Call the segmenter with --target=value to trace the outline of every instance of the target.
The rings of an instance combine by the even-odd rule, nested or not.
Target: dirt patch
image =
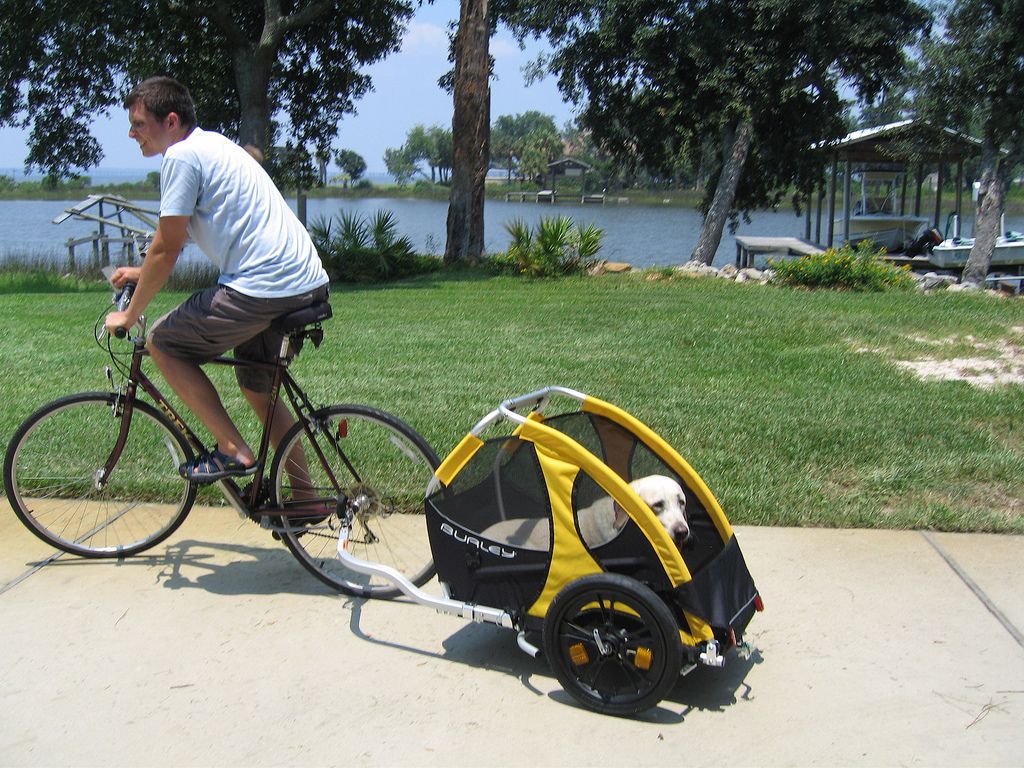
[[[993,341],[981,341],[970,336],[949,338],[936,340],[919,337],[910,337],[914,342],[931,346],[962,349],[966,347],[977,353],[952,357],[945,357],[940,355],[923,357],[910,360],[895,360],[898,366],[910,371],[923,380],[936,381],[964,381],[974,386],[985,389],[1006,385],[1024,385],[1024,327],[1016,326],[1009,329],[1012,337]]]
[[[917,494],[908,494],[890,499],[879,511],[880,519],[896,518],[902,520],[908,519],[908,510],[916,508],[921,516],[913,523],[914,527],[936,527],[941,530],[951,530],[975,532],[1020,533],[1024,519],[1024,500],[1016,489],[996,483],[965,483],[949,490],[927,490]]]

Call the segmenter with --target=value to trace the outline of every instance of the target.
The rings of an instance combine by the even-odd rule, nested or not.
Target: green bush
[[[592,224],[582,228],[574,224],[571,218],[562,215],[552,218],[542,217],[535,231],[520,218],[507,223],[505,227],[512,239],[508,250],[491,257],[490,262],[499,272],[544,277],[579,274],[592,267],[602,244],[603,231]]]
[[[769,264],[775,271],[774,283],[790,286],[861,291],[884,291],[892,289],[906,289],[912,287],[914,282],[908,268],[896,266],[882,259],[887,252],[883,249],[876,250],[872,241],[863,241],[854,248],[848,245],[838,248],[831,248],[821,253],[802,256],[798,259],[784,260],[770,260]]]
[[[370,217],[344,211],[331,220],[319,218],[311,224],[310,233],[328,273],[333,281],[356,283],[379,282],[399,279],[438,270],[442,264],[437,258],[416,254],[408,237],[397,235],[397,221],[392,212],[382,210]]]

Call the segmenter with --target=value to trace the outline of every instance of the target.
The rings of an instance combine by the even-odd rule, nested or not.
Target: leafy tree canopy
[[[453,160],[453,135],[451,130],[440,126],[431,126],[415,125],[408,131],[405,142],[401,147],[388,149],[385,154],[385,163],[389,172],[401,184],[407,183],[417,172],[423,173],[420,169],[420,163],[425,162],[430,169],[430,177],[432,182],[446,183],[449,178]]]
[[[72,3],[0,0],[0,125],[31,127],[27,164],[55,176],[68,176],[73,169],[94,167],[102,157],[102,150],[88,129],[93,116],[116,107],[135,83],[155,74],[168,74],[190,86],[201,124],[261,150],[271,147],[280,131],[300,146],[312,145],[318,154],[325,153],[343,115],[354,112],[354,104],[372,85],[361,69],[398,48],[402,27],[413,11],[413,0],[211,0],[197,4],[180,0],[82,0]]]
[[[403,147],[399,148],[386,148],[383,160],[384,159],[386,170],[395,180],[399,186],[403,186],[407,184],[417,172],[417,166],[415,160],[410,157]]]
[[[336,164],[339,168],[346,178],[346,186],[349,181],[356,182],[366,173],[367,165],[364,158],[353,150],[347,149],[339,149],[335,155]]]
[[[944,33],[922,44],[923,63],[917,83],[916,115],[938,125],[949,126],[981,136],[986,145],[1004,150],[1007,165],[1012,167],[1024,161],[1024,78],[1024,3],[1019,0],[955,0],[944,5]]]
[[[547,164],[562,154],[563,142],[552,116],[533,110],[520,114],[499,116],[491,128],[491,154],[493,163],[507,168],[511,177],[512,170],[517,170],[522,177],[546,173]]]
[[[421,125],[415,125],[408,133],[405,148],[415,163],[426,162],[431,172],[431,179],[434,183],[439,180],[443,183],[447,182],[452,164],[453,148],[453,137],[451,129],[435,125],[428,127]]]
[[[498,13],[519,35],[546,35],[555,51],[543,64],[558,77],[560,91],[582,107],[580,120],[597,142],[628,162],[669,173],[682,156],[692,168],[699,165],[708,137],[718,137],[723,151],[716,160],[721,168],[740,122],[750,122],[752,138],[744,171],[732,203],[733,211],[777,204],[791,183],[806,191],[818,182],[820,170],[805,149],[816,142],[841,136],[846,132],[840,86],[845,83],[861,98],[872,98],[904,65],[903,47],[929,24],[928,12],[912,0],[831,2],[802,0],[703,0],[533,0],[498,0]]]
[[[981,137],[980,170],[981,187],[975,229],[975,241],[963,274],[964,282],[980,284],[988,273],[1000,231],[1006,196],[1013,182],[1015,169],[1024,161],[1024,127],[1021,122],[1024,105],[1024,2],[1020,0],[954,0],[944,6],[944,30],[942,35],[922,45],[923,63],[915,107],[917,116],[937,126],[952,126]]]

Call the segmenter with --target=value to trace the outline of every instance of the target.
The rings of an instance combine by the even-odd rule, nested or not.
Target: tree
[[[445,184],[449,182],[453,163],[454,144],[452,130],[439,126],[432,126],[427,133],[430,140],[431,153],[428,159],[433,174],[435,167],[437,171],[440,183]]]
[[[543,167],[540,172],[545,172],[547,163],[556,158],[561,152],[563,142],[552,116],[533,110],[515,115],[502,115],[497,118],[491,130],[491,153],[494,164],[506,166],[510,182],[514,169],[520,178],[528,174],[522,167],[522,160],[528,155],[538,158],[543,157]]]
[[[816,142],[838,138],[848,130],[842,119],[841,82],[851,86],[859,98],[870,99],[898,73],[903,63],[902,48],[928,25],[928,12],[912,0],[854,0],[839,5],[821,0],[643,0],[533,0],[529,3],[503,0],[501,14],[521,34],[546,34],[554,49],[546,67],[558,76],[559,88],[581,108],[580,123],[591,130],[596,141],[626,163],[667,174],[683,160],[690,167],[698,167],[706,138],[713,137],[719,150],[704,201],[705,221],[692,259],[711,263],[727,220],[760,205],[778,205],[792,185],[807,195],[820,180],[820,168],[807,149]]]
[[[345,187],[350,182],[355,183],[366,173],[367,165],[363,157],[354,151],[349,149],[339,149],[335,155],[335,161],[337,165],[346,178]]]
[[[268,0],[262,3],[220,0],[198,3],[175,0],[85,0],[69,3],[0,0],[0,125],[32,126],[26,163],[59,177],[98,164],[103,151],[88,131],[92,116],[114,108],[135,83],[154,74],[169,74],[190,86],[201,122],[263,152],[276,143],[276,114],[287,116],[287,133],[297,145],[314,145],[316,152],[326,152],[343,115],[353,112],[354,102],[371,88],[370,78],[359,70],[398,48],[404,22],[412,15],[412,0]]]
[[[387,172],[393,177],[399,186],[405,186],[417,172],[416,162],[404,147],[398,148],[389,148],[385,150],[384,159]]]
[[[473,263],[482,256],[484,245],[484,186],[489,163],[490,94],[489,83],[490,66],[489,41],[492,20],[488,11],[488,0],[461,0],[459,24],[454,43],[455,52],[452,180],[447,221],[447,238],[444,259],[446,263],[466,261]]]
[[[980,189],[973,246],[962,276],[963,282],[981,285],[989,271],[1007,195],[1015,170],[1024,160],[1024,128],[1021,123],[1024,106],[1024,4],[1019,0],[955,0],[948,6],[943,37],[925,42],[922,48],[924,61],[916,115],[938,126],[948,126],[979,133],[981,138]]]
[[[430,170],[430,178],[433,183],[447,183],[452,165],[453,144],[451,131],[440,126],[432,126],[428,128],[422,125],[414,125],[407,134],[404,150],[415,163],[426,162]]]

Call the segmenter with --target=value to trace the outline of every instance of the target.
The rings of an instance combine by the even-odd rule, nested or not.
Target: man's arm
[[[136,323],[151,301],[166,283],[187,240],[189,216],[166,216],[159,219],[157,229],[141,268],[120,268],[113,273],[112,282],[118,287],[135,279],[138,283],[128,309],[124,312],[115,312],[107,315],[105,323],[108,331],[113,332],[119,328],[129,328]]]

